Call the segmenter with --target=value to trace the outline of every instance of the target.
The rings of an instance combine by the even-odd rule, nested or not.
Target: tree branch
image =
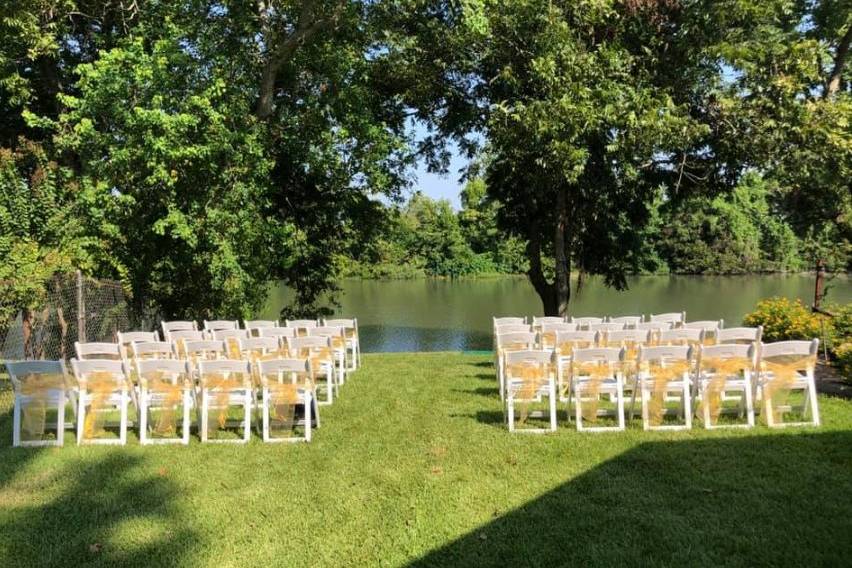
[[[834,65],[825,87],[824,96],[825,99],[829,98],[839,90],[842,78],[842,74],[852,38],[852,24],[849,24],[844,35],[841,39],[836,50],[834,58]]]

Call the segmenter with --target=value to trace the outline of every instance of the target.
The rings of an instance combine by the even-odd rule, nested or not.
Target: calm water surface
[[[491,318],[495,315],[542,315],[541,302],[524,276],[493,279],[452,281],[431,279],[393,281],[346,280],[342,284],[340,315],[358,318],[362,345],[364,352],[485,350],[491,347]],[[598,279],[588,279],[578,295],[572,288],[571,313],[576,316],[634,315],[686,310],[688,320],[724,319],[726,327],[736,326],[760,299],[775,296],[799,298],[809,305],[813,297],[814,276],[790,275],[754,276],[638,276],[630,279],[628,291],[619,292],[608,288]],[[852,302],[852,281],[844,275],[831,280],[828,301],[842,303]],[[275,318],[290,296],[287,289],[280,287],[274,289],[262,316]]]

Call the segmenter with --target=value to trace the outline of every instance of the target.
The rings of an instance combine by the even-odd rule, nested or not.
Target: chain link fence
[[[0,322],[0,358],[8,360],[35,359],[71,359],[74,355],[74,342],[115,342],[117,332],[127,330],[130,324],[128,303],[123,289],[119,281],[101,280],[83,276],[78,273],[57,276],[51,281],[47,289],[43,305],[36,308],[21,311],[12,319]]]

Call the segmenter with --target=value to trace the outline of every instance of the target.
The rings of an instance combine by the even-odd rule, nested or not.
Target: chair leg
[[[305,410],[305,438],[306,442],[311,442],[312,433],[311,424],[312,420],[311,415],[311,394],[309,390],[305,390],[305,405],[304,403]]]
[[[749,427],[755,427],[755,421],[754,404],[752,394],[753,392],[750,377],[746,374],[744,390],[744,398],[745,398],[747,422]]]
[[[250,442],[251,430],[251,411],[252,407],[251,400],[251,389],[245,389],[244,396],[244,429],[243,442]]]
[[[810,409],[814,426],[820,426],[821,422],[819,413],[816,388],[815,383],[815,379],[812,373],[809,373],[808,382],[808,386]]]
[[[77,444],[80,445],[83,441],[85,418],[85,404],[86,392],[81,390],[79,394],[78,401],[77,424]]]
[[[147,433],[149,397],[147,389],[142,389],[139,395],[139,434],[140,444],[144,445],[148,443],[148,437]]]
[[[17,394],[14,401],[13,416],[13,447],[19,447],[21,444],[21,398]]]
[[[202,443],[208,441],[208,392],[206,388],[201,391],[201,404],[200,413],[201,417],[200,432],[200,439]]]
[[[557,411],[555,382],[551,379],[549,385],[550,419],[550,431],[556,431],[557,427],[557,417],[556,413]]]
[[[643,423],[643,430],[647,431],[650,430],[649,402],[650,393],[646,387],[647,386],[642,383],[640,397],[641,395],[641,411]]]
[[[616,386],[617,390],[616,394],[617,400],[618,426],[620,430],[624,430],[626,428],[625,417],[623,382],[623,378],[618,375]]]
[[[119,438],[121,445],[125,445],[127,441],[128,408],[129,407],[130,397],[127,391],[123,390],[120,397],[120,402],[121,406],[120,411]]]
[[[513,432],[515,428],[514,425],[514,402],[513,398],[510,394],[507,398],[508,425],[509,432]]]
[[[190,429],[191,393],[187,390],[184,391],[183,404],[183,417],[182,440],[183,445],[189,445]]]
[[[685,424],[687,429],[692,429],[692,411],[690,393],[690,382],[688,378],[683,378],[683,409]]]
[[[59,446],[64,446],[64,429],[66,397],[64,390],[60,395],[58,401],[56,429],[56,438]]]
[[[263,387],[262,404],[261,410],[262,416],[262,438],[264,442],[270,442],[269,421],[270,423],[269,414],[269,392],[267,387]]]

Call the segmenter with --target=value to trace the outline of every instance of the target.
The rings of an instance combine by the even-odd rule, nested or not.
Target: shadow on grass
[[[5,413],[0,421],[0,496],[0,566],[56,566],[99,565],[122,566],[175,565],[191,562],[201,551],[199,535],[178,509],[181,498],[179,485],[169,479],[167,468],[154,469],[142,456],[125,453],[126,448],[75,448],[73,432],[65,432],[65,448],[11,448],[11,413]]]
[[[452,389],[452,392],[463,394],[477,395],[486,397],[491,398],[499,397],[499,388],[495,386],[496,387],[479,387],[472,389]]]
[[[506,565],[553,566],[576,565],[846,565],[852,553],[852,439],[852,433],[797,433],[739,438],[673,442],[648,442],[638,446],[409,564],[416,567]]]

